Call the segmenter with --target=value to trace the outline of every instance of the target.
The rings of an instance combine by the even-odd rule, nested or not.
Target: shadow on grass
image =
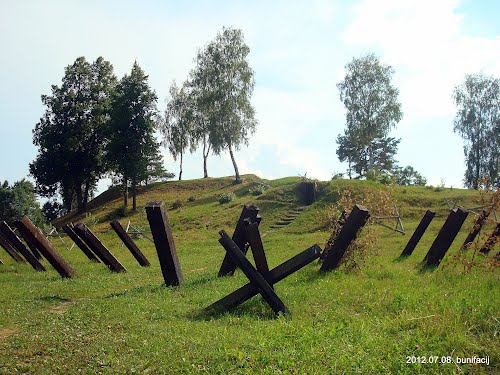
[[[210,306],[193,312],[185,315],[186,318],[193,321],[210,321],[227,318],[227,317],[248,318],[269,321],[274,320],[283,315],[276,315],[267,303],[258,296],[256,296],[240,305],[229,310],[215,309],[211,309]],[[292,316],[288,314],[284,316]]]
[[[410,256],[411,255],[402,255],[397,258],[396,258],[391,262],[396,263],[400,263],[407,260]]]
[[[103,298],[113,298],[125,296],[129,296],[134,294],[151,293],[156,293],[164,291],[173,291],[179,288],[184,288],[186,287],[191,288],[204,285],[216,279],[216,276],[206,276],[192,280],[191,280],[182,287],[176,286],[166,286],[165,283],[162,283],[154,285],[148,285],[136,287],[132,289],[123,290],[123,291],[114,292],[104,296]]]
[[[196,287],[200,286],[205,285],[219,279],[216,275],[205,275],[207,276],[202,276],[193,280],[188,280],[190,281],[185,284],[186,287]]]
[[[422,275],[431,273],[437,270],[438,268],[438,266],[432,265],[433,266],[428,266],[423,262],[417,266],[418,270],[418,273]]]
[[[161,283],[163,284],[141,286],[131,289],[123,290],[125,291],[114,292],[104,296],[104,297],[101,298],[114,298],[119,297],[148,292],[151,293],[159,292],[166,289],[172,289],[177,287],[166,287],[164,283]]]
[[[41,296],[33,298],[34,301],[51,302],[67,302],[71,301],[71,299],[66,298],[56,295],[49,295],[45,296]]]

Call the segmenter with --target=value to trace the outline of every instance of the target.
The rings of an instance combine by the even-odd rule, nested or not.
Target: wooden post
[[[335,240],[333,245],[326,256],[321,267],[320,271],[329,271],[338,267],[344,256],[347,249],[351,243],[356,237],[361,228],[365,225],[370,215],[368,211],[365,207],[359,205],[355,205]]]
[[[14,221],[14,225],[18,230],[22,238],[28,246],[31,252],[35,257],[36,259],[40,261],[42,257],[40,253],[37,248],[36,244],[29,235],[26,235],[21,229],[20,230],[18,225],[19,221]]]
[[[400,256],[401,257],[410,256],[431,222],[435,216],[435,212],[427,210],[407,244]]]
[[[18,252],[23,255],[23,256],[34,269],[38,271],[46,271],[45,267],[37,260],[34,256],[24,245],[4,220],[0,224],[0,231],[3,235]]]
[[[255,263],[257,269],[261,274],[265,276],[269,272],[269,268],[258,227],[258,223],[251,223],[246,220],[246,234],[252,253]]]
[[[339,234],[342,228],[346,221],[347,215],[347,214],[344,209],[341,213],[341,214],[337,220],[337,225],[327,242],[320,256],[319,261],[320,262],[322,262],[326,257],[328,253],[331,249],[333,246],[335,240]]]
[[[100,263],[100,262],[98,258],[74,231],[72,227],[70,225],[66,224],[62,226],[62,229],[71,239],[82,251],[87,257],[91,261],[96,263]]]
[[[270,284],[275,284],[313,261],[319,257],[321,253],[321,248],[317,245],[313,245],[313,246],[274,268],[266,275],[266,279]],[[235,291],[206,308],[206,311],[213,312],[231,309],[244,302],[256,295],[259,294],[259,289],[254,287],[253,283],[249,283]]]
[[[252,265],[248,260],[243,253],[225,231],[219,232],[221,237],[219,241],[226,251],[232,257],[233,261],[243,272],[247,277],[252,285],[257,289],[264,299],[270,306],[276,314],[289,312],[284,304],[264,278]]]
[[[483,246],[480,250],[481,253],[488,254],[500,237],[500,223],[497,223],[497,224],[494,230],[489,237]],[[498,258],[498,253],[497,256]]]
[[[485,210],[483,210],[476,220],[474,225],[465,240],[462,246],[462,248],[466,248],[470,246],[474,240],[481,230],[490,212]]]
[[[57,251],[46,237],[42,233],[31,221],[26,215],[23,215],[20,220],[15,223],[20,233],[31,241],[49,262],[56,271],[64,278],[70,278],[75,275],[75,271],[71,267],[62,257]]]
[[[425,258],[424,257],[425,266],[438,266],[455,238],[467,217],[468,212],[464,211],[459,208],[451,210],[445,222],[430,248]]]
[[[171,228],[163,202],[148,202],[145,208],[147,216],[153,237],[155,246],[158,256],[163,276],[166,286],[180,286],[184,285],[184,282],[180,265],[177,254],[174,240]]]
[[[262,219],[259,215],[259,210],[256,206],[252,205],[245,205],[242,210],[242,212],[236,226],[233,234],[232,239],[243,253],[246,254],[247,250],[246,244],[248,243],[247,238],[245,226],[246,226],[245,222],[246,218],[250,223],[256,222],[258,225]],[[229,276],[233,276],[236,269],[236,266],[229,255],[226,253],[219,271],[218,277]]]
[[[142,267],[147,267],[151,265],[148,260],[145,256],[140,250],[129,235],[125,231],[121,225],[117,220],[113,220],[110,224],[112,228],[130,251],[135,258]]]
[[[116,272],[124,272],[128,271],[125,268],[113,255],[101,242],[91,231],[86,225],[82,223],[77,223],[73,228],[75,232],[86,244],[100,259],[111,271]]]
[[[21,263],[25,262],[25,261],[17,252],[3,235],[1,231],[0,232],[0,246],[5,249],[6,252],[17,262],[21,262]]]

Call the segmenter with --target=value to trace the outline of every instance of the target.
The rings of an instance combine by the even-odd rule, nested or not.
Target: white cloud
[[[400,89],[404,115],[415,117],[453,115],[454,107],[451,96],[454,87],[462,81],[465,75],[483,70],[487,73],[500,73],[500,38],[472,38],[462,34],[463,16],[457,13],[458,2],[454,0],[435,1],[431,0],[405,1],[389,0],[364,0],[355,7],[355,18],[344,34],[344,41],[349,44],[377,47],[382,51],[382,61],[393,66],[397,71],[395,79]]]

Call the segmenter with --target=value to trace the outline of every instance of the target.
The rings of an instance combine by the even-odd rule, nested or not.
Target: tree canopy
[[[389,133],[402,118],[401,105],[398,100],[399,90],[391,84],[391,80],[395,70],[387,65],[381,64],[378,58],[373,54],[368,54],[359,58],[354,58],[345,68],[346,72],[344,80],[337,84],[340,94],[340,98],[346,109],[346,127],[343,135],[338,136],[337,141],[339,145],[337,152],[340,161],[348,161],[348,173],[351,178],[353,169],[361,177],[365,176],[367,172],[372,170],[383,171],[391,169],[394,163],[393,157],[396,152],[399,141],[398,139],[387,137]]]
[[[30,172],[35,179],[37,190],[42,196],[50,197],[59,192],[67,209],[71,210],[75,201],[79,212],[83,211],[99,180],[106,170],[104,158],[104,148],[106,143],[105,132],[109,121],[113,93],[116,82],[112,65],[101,57],[91,64],[83,57],[79,57],[73,64],[66,67],[61,86],[52,85],[52,95],[42,95],[42,102],[46,107],[45,113],[33,131],[33,142],[39,149],[36,158],[30,165]]]
[[[157,124],[156,120],[157,112],[156,104],[157,98],[155,93],[149,86],[147,81],[148,77],[135,61],[130,74],[121,79],[116,88],[112,108],[111,119],[107,135],[108,139],[106,157],[111,171],[121,177],[124,191],[124,205],[127,206],[128,184],[132,184],[133,210],[136,210],[136,188],[140,182],[148,179],[154,169],[161,168],[156,173],[163,171],[162,165],[157,162],[163,160],[159,151],[159,144],[156,140],[154,134]]]
[[[253,71],[250,67],[247,59],[250,49],[245,43],[242,30],[224,27],[217,35],[204,49],[199,51],[196,60],[196,66],[190,76],[190,85],[199,110],[194,116],[196,124],[194,128],[198,131],[198,139],[210,143],[211,148],[216,155],[225,151],[229,151],[235,172],[236,180],[240,181],[240,177],[233,151],[239,149],[242,144],[248,144],[249,136],[254,133],[257,123],[255,116],[255,111],[250,101],[255,84]],[[209,131],[204,134],[200,133],[201,129]]]
[[[194,134],[193,123],[193,117],[194,107],[192,103],[193,98],[189,96],[186,85],[184,85],[179,89],[174,81],[169,88],[170,97],[165,114],[162,131],[163,131],[165,142],[175,161],[179,156],[180,160],[179,180],[182,180],[182,171],[183,155],[192,142],[197,140]]]
[[[480,73],[467,75],[464,82],[454,89],[453,98],[457,108],[454,123],[454,131],[460,134],[464,141],[464,150],[466,165],[464,180],[466,186],[477,189],[479,185],[479,180],[488,177],[486,185],[500,187],[500,116],[500,79]]]
[[[43,227],[45,223],[39,203],[36,199],[35,188],[31,182],[25,179],[23,179],[11,185],[6,180],[0,187],[0,221],[5,221],[10,224],[11,224],[21,216],[26,215],[39,227]]]

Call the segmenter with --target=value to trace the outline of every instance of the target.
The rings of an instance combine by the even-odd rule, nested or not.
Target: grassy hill
[[[420,272],[419,265],[443,222],[448,210],[445,198],[467,207],[480,205],[481,198],[478,192],[460,189],[420,187],[391,187],[389,193],[399,209],[407,234],[403,236],[380,226],[372,227],[377,239],[377,250],[358,271],[337,270],[327,274],[318,273],[319,265],[314,262],[276,285],[276,292],[291,311],[291,316],[276,318],[259,295],[230,312],[214,316],[203,313],[204,308],[245,283],[246,277],[239,271],[234,277],[216,278],[217,272],[225,253],[217,241],[220,228],[232,233],[243,204],[252,203],[259,207],[263,218],[260,229],[271,268],[316,243],[323,247],[330,234],[325,218],[329,209],[348,189],[354,196],[354,201],[362,200],[364,195],[387,191],[386,187],[372,182],[339,180],[318,183],[318,201],[307,207],[288,225],[277,230],[274,226],[292,209],[302,205],[296,186],[299,178],[292,177],[269,181],[247,174],[242,184],[233,184],[233,178],[203,179],[152,184],[140,190],[137,213],[123,212],[119,189],[113,188],[90,201],[88,212],[82,215],[70,214],[54,223],[85,221],[127,269],[127,273],[113,274],[104,265],[90,263],[78,249],[67,250],[58,238],[51,241],[79,274],[75,279],[63,280],[52,269],[45,273],[37,273],[27,265],[14,264],[1,252],[0,279],[0,373],[75,373],[80,369],[85,373],[280,373],[402,373],[500,373],[499,271],[477,266],[467,274],[454,256],[475,219],[470,215],[440,268],[430,272]],[[182,288],[164,287],[154,245],[142,237],[135,241],[153,265],[142,269],[109,227],[109,220],[118,219],[125,226],[129,220],[134,227],[149,229],[143,206],[150,201],[162,201],[166,204],[186,285]],[[402,261],[397,258],[427,208],[435,210],[437,215],[412,256]],[[489,356],[490,366],[446,363],[418,363],[433,356],[448,362],[448,357]],[[218,196],[232,191],[237,197],[229,203],[219,204]],[[251,193],[260,183],[267,186],[263,194],[256,196]],[[492,231],[489,225],[483,233]]]

